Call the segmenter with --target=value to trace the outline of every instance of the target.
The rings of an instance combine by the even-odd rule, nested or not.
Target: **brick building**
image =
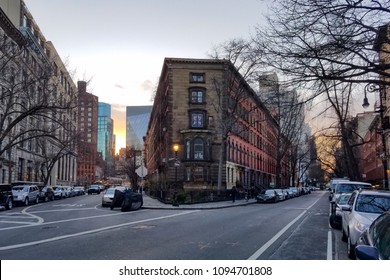
[[[79,100],[78,105],[78,124],[79,122],[78,130],[79,134],[78,145],[77,172],[77,176],[78,184],[84,185],[93,183],[95,180],[96,166],[98,158],[97,149],[97,142],[98,108],[98,97],[86,91],[87,83],[84,81],[78,81]]]

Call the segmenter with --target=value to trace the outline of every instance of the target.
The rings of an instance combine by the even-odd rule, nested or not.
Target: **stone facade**
[[[278,127],[275,121],[257,96],[230,62],[225,60],[166,58],[163,65],[145,140],[145,159],[148,172],[148,181],[159,185],[162,189],[174,186],[186,189],[229,189],[234,185],[240,185],[245,188],[254,185],[258,186],[264,184],[269,185],[275,178],[275,139]],[[174,150],[174,145],[178,145],[178,152]]]

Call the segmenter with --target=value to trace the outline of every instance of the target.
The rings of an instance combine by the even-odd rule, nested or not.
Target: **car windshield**
[[[107,190],[106,193],[107,194],[114,194],[115,190],[116,189],[111,188]]]
[[[390,196],[367,195],[366,195],[361,194],[357,199],[355,209],[356,211],[370,213],[375,213],[380,214],[386,211],[390,210]]]
[[[351,195],[351,194],[346,195],[344,194],[343,196],[343,194],[337,199],[337,203],[341,205],[342,204],[347,204],[348,201]]]
[[[355,190],[359,188],[357,185],[351,184],[338,184],[336,187],[335,191],[337,194],[346,193],[351,193]]]
[[[13,190],[18,191],[22,191],[27,192],[28,190],[28,188],[26,187],[20,186],[16,186],[18,187],[13,187]]]
[[[268,194],[274,194],[274,190],[267,190],[263,193],[266,194],[270,195]]]

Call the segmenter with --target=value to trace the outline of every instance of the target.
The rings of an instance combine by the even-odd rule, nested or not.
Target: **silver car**
[[[17,203],[26,205],[26,206],[33,202],[37,204],[39,203],[40,192],[38,186],[34,185],[19,185],[13,187],[12,190],[13,199],[14,203]]]
[[[125,190],[125,187],[113,187],[115,188],[110,188],[105,191],[102,197],[102,207],[109,206],[110,206],[115,194],[115,190],[117,190],[121,191]]]
[[[63,186],[55,186],[54,188],[53,186],[54,194],[54,198],[57,199],[62,199],[67,197],[66,194],[65,190]]]
[[[346,206],[342,206],[343,213],[342,220],[342,240],[347,242],[348,255],[351,259],[355,259],[355,252],[354,250],[360,236],[371,224],[379,215],[386,211],[390,210],[390,191],[368,190],[364,190],[360,189],[353,192]]]

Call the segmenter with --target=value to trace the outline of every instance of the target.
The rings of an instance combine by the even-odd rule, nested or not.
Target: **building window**
[[[187,140],[186,143],[186,159],[190,159],[191,157],[191,144],[190,140]]]
[[[205,122],[204,124],[205,117],[205,113],[203,112],[191,112],[191,128],[201,128],[205,127]]]
[[[205,81],[205,74],[203,73],[190,73],[190,82],[193,83],[204,83]]]
[[[25,159],[21,158],[19,158],[18,163],[18,180],[22,181],[24,180],[23,178],[23,174],[25,162]]]
[[[193,103],[205,103],[205,90],[203,89],[199,89],[200,88],[196,89],[190,89],[190,102]]]
[[[203,160],[204,158],[204,144],[202,139],[198,138],[197,137],[194,141],[194,159],[197,160]]]
[[[196,181],[200,182],[204,181],[204,171],[203,167],[195,167],[193,171],[193,175],[194,181]]]
[[[192,140],[187,140],[185,149],[186,149],[185,153],[187,161],[188,160],[193,160],[197,161],[208,160],[210,159],[211,150],[211,146],[209,142],[205,142],[205,140],[199,137]]]

